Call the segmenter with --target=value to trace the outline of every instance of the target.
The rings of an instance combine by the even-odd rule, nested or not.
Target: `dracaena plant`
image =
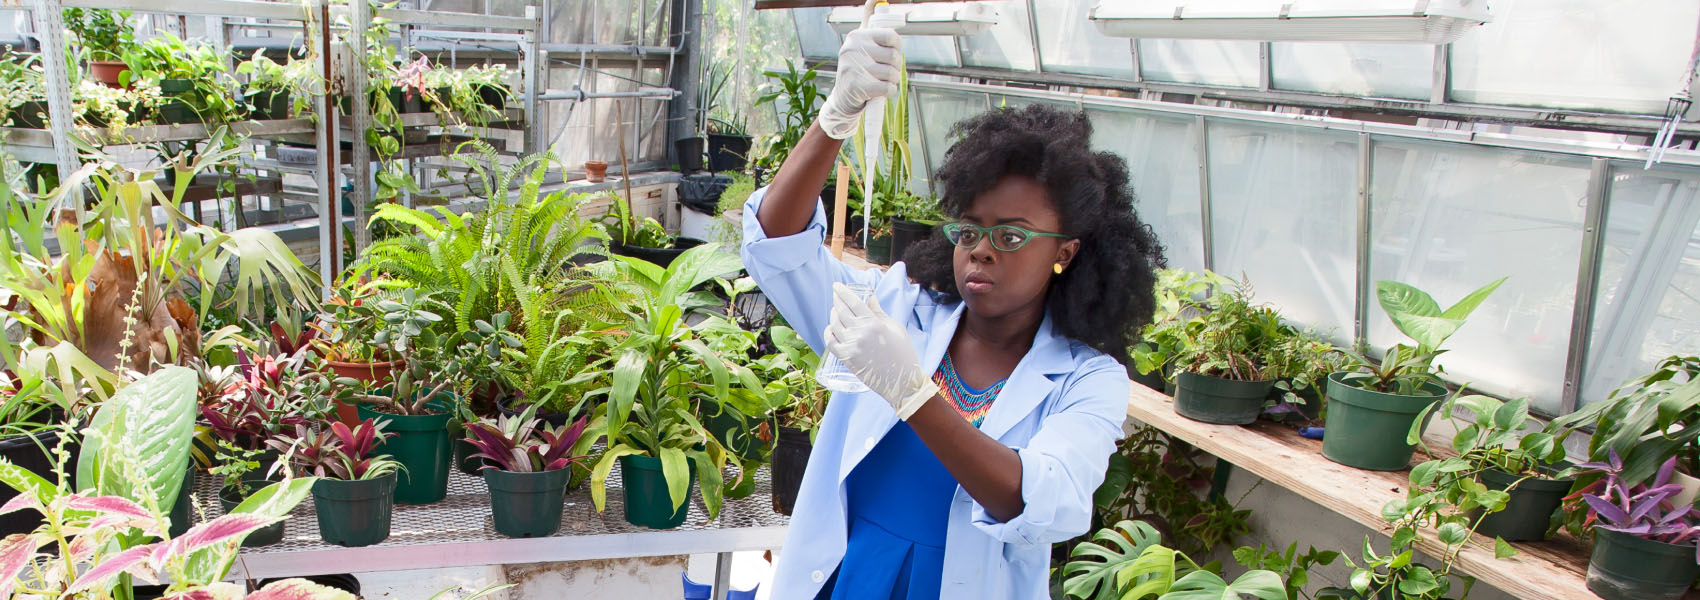
[[[1585,463],[1577,467],[1601,473],[1605,478],[1578,492],[1588,506],[1588,520],[1595,528],[1630,534],[1645,539],[1671,544],[1696,546],[1696,561],[1700,563],[1700,516],[1693,505],[1674,506],[1670,498],[1682,490],[1681,484],[1670,483],[1677,463],[1674,457],[1663,463],[1649,483],[1630,486],[1620,477],[1625,466],[1613,450],[1606,461]]]
[[[340,422],[333,422],[316,433],[303,426],[296,426],[294,434],[278,436],[268,442],[268,447],[278,451],[299,474],[342,480],[363,480],[383,477],[403,468],[401,464],[388,456],[372,456],[377,443],[392,435],[382,432],[383,425],[368,419],[351,428]]]
[[[511,472],[534,473],[564,469],[586,457],[577,453],[585,451],[592,440],[584,437],[589,424],[588,417],[581,417],[573,423],[553,429],[539,427],[540,421],[534,417],[538,405],[531,405],[522,413],[516,416],[500,416],[495,423],[483,422],[468,424],[467,429],[472,435],[471,443],[480,451],[474,456],[486,459],[494,464],[486,467]]]
[[[1345,383],[1376,392],[1415,395],[1430,383],[1441,370],[1433,361],[1445,351],[1440,346],[1463,325],[1467,317],[1507,279],[1501,278],[1471,292],[1452,306],[1443,311],[1430,294],[1408,284],[1392,281],[1377,281],[1377,301],[1398,330],[1414,341],[1417,345],[1397,344],[1389,348],[1378,363],[1360,354],[1348,352],[1353,359],[1352,371],[1343,377]]]

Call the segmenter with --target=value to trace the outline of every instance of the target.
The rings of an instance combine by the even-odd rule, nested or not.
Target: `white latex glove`
[[[838,61],[837,81],[820,111],[817,122],[825,133],[835,139],[846,139],[855,132],[860,115],[870,100],[878,97],[891,96],[897,94],[899,75],[898,66],[901,55],[901,39],[893,29],[863,27],[849,33],[840,49]]]
[[[901,324],[884,313],[875,297],[863,302],[842,283],[834,283],[834,304],[825,337],[827,350],[835,356],[872,391],[888,402],[900,418],[906,420],[940,390],[920,365],[907,332]]]

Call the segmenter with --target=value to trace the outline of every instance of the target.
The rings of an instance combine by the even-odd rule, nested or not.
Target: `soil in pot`
[[[867,243],[866,252],[866,259],[871,263],[886,266],[890,266],[892,262],[891,250],[892,246],[892,239],[889,234],[870,238]]]
[[[1343,383],[1344,371],[1329,375],[1326,431],[1323,453],[1326,458],[1351,467],[1370,470],[1402,470],[1408,468],[1415,446],[1406,442],[1407,434],[1416,417],[1424,408],[1440,400],[1446,393],[1446,388],[1432,381],[1423,389],[1428,395],[1412,396],[1375,392]]]
[[[626,455],[618,458],[622,476],[626,519],[630,524],[657,529],[671,529],[679,527],[685,520],[691,504],[689,497],[675,511],[666,481],[661,469],[661,461],[654,457]],[[695,488],[694,466],[692,466],[690,488]]]
[[[321,479],[314,483],[312,491],[316,515],[322,539],[327,543],[349,547],[369,546],[389,537],[397,478],[396,472],[373,479],[350,481],[330,479]]]
[[[1540,541],[1545,539],[1551,515],[1559,508],[1563,498],[1569,491],[1574,482],[1573,478],[1551,479],[1513,475],[1497,470],[1490,470],[1480,473],[1480,482],[1492,490],[1509,490],[1510,497],[1503,510],[1483,516],[1476,532],[1491,537],[1497,537],[1510,541]]]
[[[284,534],[286,519],[259,529],[247,535],[241,545],[243,547],[259,547],[271,545],[281,541]],[[218,497],[224,513],[228,514],[244,501],[246,497],[240,495],[234,490],[227,488],[220,490]],[[273,482],[261,479],[245,480],[245,484],[249,486],[251,492],[256,492],[273,484]]]
[[[1253,423],[1260,413],[1274,381],[1237,381],[1183,371],[1177,375],[1176,391],[1174,395],[1174,409],[1176,413],[1193,420],[1209,423],[1229,425],[1243,425]]]
[[[549,536],[560,528],[566,490],[571,476],[571,468],[532,473],[517,473],[488,468],[482,473],[490,494],[495,529],[504,535],[517,538]]]
[[[909,248],[933,235],[934,227],[930,224],[899,219],[894,219],[892,223],[891,244],[891,255],[893,261],[905,260],[904,259]]]
[[[436,414],[414,415],[397,415],[380,412],[368,404],[360,404],[358,411],[361,420],[370,419],[380,423],[388,422],[383,431],[394,435],[376,446],[375,453],[391,455],[404,466],[394,493],[395,502],[407,504],[428,504],[442,500],[445,496],[452,453],[447,427],[451,414],[435,400],[430,405]]]
[[[812,446],[808,433],[800,428],[790,427],[779,427],[772,458],[772,498],[775,511],[788,516],[792,513],[811,452]]]
[[[59,430],[47,430],[28,436],[19,436],[0,439],[0,457],[43,478],[50,483],[58,483],[58,479],[53,470],[53,462],[51,455],[60,442]],[[41,514],[33,510],[20,510],[0,516],[0,538],[15,533],[27,533],[36,529],[43,521]],[[18,496],[18,491],[7,485],[0,485],[0,506]],[[73,458],[80,452],[80,444],[70,443],[67,449]]]
[[[710,133],[707,137],[709,169],[718,172],[729,171],[741,171],[746,166],[752,140],[751,136],[716,134]]]
[[[1682,597],[1700,574],[1700,567],[1695,560],[1695,548],[1692,543],[1679,545],[1644,539],[1632,534],[1596,529],[1595,547],[1591,556],[1586,577],[1586,587],[1605,600],[1675,600]]]
[[[690,137],[675,140],[675,151],[681,172],[688,173],[702,171],[704,166],[704,155],[705,139],[701,137]]]

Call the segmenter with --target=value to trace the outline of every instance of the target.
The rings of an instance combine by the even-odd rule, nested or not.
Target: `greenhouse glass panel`
[[[789,10],[796,28],[796,32],[802,55],[807,58],[816,59],[835,59],[842,41],[841,37],[828,25],[827,18],[832,8],[798,8]]]
[[[1638,165],[1615,170],[1611,186],[1591,340],[1585,372],[1581,403],[1603,400],[1624,382],[1650,371],[1658,360],[1675,354],[1692,355],[1700,345],[1700,172],[1643,171]]]
[[[1138,39],[1141,74],[1145,80],[1217,86],[1255,88],[1261,84],[1260,70],[1259,42],[1243,41]]]
[[[1096,0],[1034,0],[1044,3],[1044,9],[1033,14],[1038,35],[1043,70],[1048,71],[1127,78],[1135,76],[1130,40],[1105,36],[1098,31],[1088,18],[1089,12]]]
[[[1445,308],[1484,284],[1509,275],[1509,279],[1482,304],[1445,346],[1448,350],[1439,360],[1453,381],[1507,397],[1529,396],[1533,406],[1548,414],[1556,413],[1562,395],[1590,170],[1587,159],[1530,152],[1378,139],[1374,145],[1370,272],[1372,281],[1397,280],[1427,291]],[[1378,302],[1371,302],[1367,332],[1370,345],[1379,353],[1392,344],[1408,342],[1387,319]]]
[[[950,145],[954,142],[955,138],[949,135],[951,128],[960,121],[985,112],[988,108],[986,95],[981,93],[961,92],[915,88],[912,100],[921,104],[920,111],[926,116],[927,172],[937,172]]]
[[[1700,4],[1691,0],[1658,0],[1602,2],[1598,0],[1502,0],[1493,4],[1495,19],[1451,45],[1451,101],[1619,111],[1661,114],[1668,98],[1676,92],[1695,42],[1695,24],[1700,16]]]
[[[1352,339],[1355,303],[1358,150],[1356,137],[1291,126],[1265,126],[1210,120],[1207,125],[1214,270],[1230,278],[1250,280],[1257,299],[1279,307],[1286,318],[1313,328],[1320,334],[1342,345]]]
[[[1271,44],[1271,60],[1272,84],[1276,89],[1354,96],[1427,100],[1432,95],[1434,51],[1433,46],[1416,44],[1308,43],[1277,42]]]
[[[1135,197],[1134,206],[1141,221],[1150,226],[1164,247],[1168,266],[1196,271],[1204,269],[1196,124],[1192,118],[1135,111],[1095,108],[1086,108],[1093,125],[1092,146],[1093,150],[1115,152],[1127,161]]]
[[[1000,15],[999,23],[983,34],[958,38],[962,54],[962,61],[965,66],[985,67],[1029,71],[1035,70],[1036,65],[1027,3],[1023,0],[1010,0],[996,3],[996,7]]]
[[[956,38],[949,36],[901,36],[905,61],[920,65],[955,67],[961,66],[957,52]],[[836,48],[832,54],[836,56]]]

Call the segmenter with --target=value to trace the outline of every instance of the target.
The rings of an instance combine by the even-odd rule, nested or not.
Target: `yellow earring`
[[[1060,262],[1053,265],[1053,269],[1054,273],[1060,275],[1063,271],[1063,267]]]

